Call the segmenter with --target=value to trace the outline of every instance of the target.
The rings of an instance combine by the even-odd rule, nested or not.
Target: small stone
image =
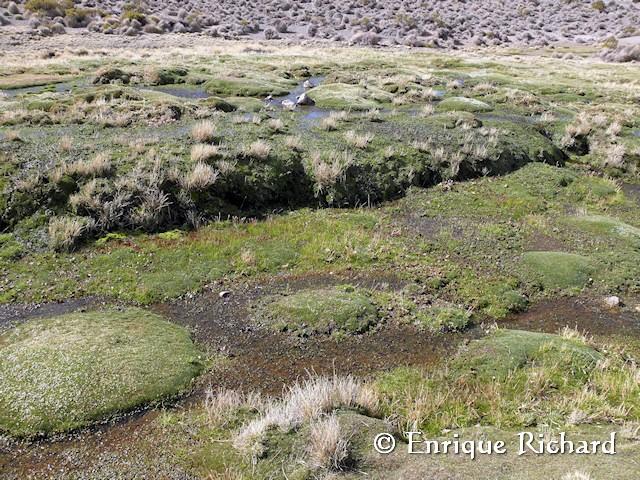
[[[606,306],[610,308],[614,308],[619,306],[621,302],[620,303],[620,299],[618,296],[612,295],[614,296],[610,296],[606,297],[604,301]]]
[[[20,13],[20,11],[16,3],[12,1],[12,2],[9,3],[7,7],[8,12],[13,15],[16,15]]]
[[[287,99],[287,100],[282,101],[282,108],[286,110],[294,110],[296,106],[296,104],[290,100]]]
[[[313,85],[311,81],[310,80],[306,80],[303,84],[303,88],[308,89],[313,88]]]
[[[219,292],[219,298],[227,298],[231,295],[231,291],[223,291]]]
[[[298,97],[296,103],[297,105],[306,106],[310,106],[315,105],[315,101],[309,97],[306,93],[304,93]]]

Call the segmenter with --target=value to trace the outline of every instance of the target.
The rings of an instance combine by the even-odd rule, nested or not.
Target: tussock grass
[[[209,121],[202,121],[197,123],[192,127],[191,131],[191,135],[192,139],[198,142],[203,143],[209,143],[213,142],[216,138],[217,128],[215,124]]]
[[[323,469],[339,471],[344,469],[345,463],[349,456],[349,441],[342,432],[340,424],[335,414],[332,414],[313,423],[310,428],[309,441],[309,455],[308,464],[315,469]]]
[[[83,233],[88,227],[86,219],[71,217],[53,217],[49,222],[48,229],[49,245],[53,250],[60,251],[70,251],[76,244],[81,237]]]
[[[101,152],[86,160],[63,164],[55,173],[54,178],[59,179],[64,175],[78,176],[83,177],[98,177],[107,176],[111,174],[113,170],[113,164],[111,160],[111,155],[107,152]]]
[[[214,184],[218,178],[219,172],[209,165],[199,162],[193,168],[193,169],[182,178],[181,183],[184,189],[188,191],[192,191],[205,190]]]
[[[382,375],[377,387],[382,399],[383,410],[388,414],[400,414],[401,431],[417,428],[437,434],[447,428],[463,428],[477,423],[505,428],[518,428],[538,422],[559,426],[581,423],[604,422],[623,424],[631,419],[640,418],[640,370],[637,364],[629,361],[624,355],[608,350],[604,353],[591,346],[583,335],[566,329],[558,335],[502,330],[495,331],[483,339],[474,341],[443,367],[427,373],[411,368],[404,368]]]
[[[225,390],[215,391],[209,388],[206,393],[204,405],[207,415],[209,423],[215,427],[224,427],[229,421],[232,414],[237,410],[242,409],[259,412],[264,411],[267,400],[263,398],[260,394],[253,392],[247,394],[233,390]]]
[[[258,140],[245,147],[244,151],[245,155],[255,159],[262,160],[266,160],[269,156],[271,152],[272,148],[271,144],[263,140]]]
[[[346,377],[332,376],[334,377],[313,377],[292,386],[284,393],[283,398],[268,405],[260,415],[243,426],[234,440],[234,446],[240,450],[256,456],[260,455],[264,448],[264,436],[269,429],[277,428],[283,431],[288,431],[299,426],[304,423],[316,420],[338,408],[349,408],[360,409],[374,416],[378,409],[378,398],[375,392],[368,386],[350,376]],[[326,466],[326,460],[341,452],[341,445],[336,441],[330,443],[323,453],[322,463]],[[332,425],[318,426],[318,435],[328,430]],[[330,438],[335,441],[340,439],[334,428]]]
[[[4,132],[3,137],[4,140],[10,142],[15,142],[22,141],[22,139],[20,135],[20,132],[16,130],[8,130]]]
[[[284,143],[286,147],[296,152],[299,152],[303,150],[303,142],[301,137],[299,136],[288,136],[284,138]]]
[[[73,138],[67,135],[62,136],[58,144],[58,150],[62,153],[66,153],[70,151],[73,147]]]
[[[274,133],[281,133],[285,131],[285,126],[284,122],[280,119],[275,118],[271,118],[267,123],[268,128]]]
[[[352,130],[350,130],[345,133],[344,137],[347,143],[352,146],[359,149],[365,149],[374,138],[374,134],[370,133],[364,133],[360,134]]]
[[[316,194],[324,192],[340,181],[344,176],[347,170],[354,163],[354,157],[347,151],[341,152],[332,152],[328,155],[323,155],[317,152],[313,154],[309,165],[312,176],[314,180]]]
[[[577,471],[575,471],[564,474],[561,478],[561,480],[593,480],[593,477],[589,474],[582,471],[575,470]]]
[[[193,146],[191,150],[190,157],[193,162],[205,162],[214,159],[219,158],[221,154],[219,147],[217,145],[203,144],[198,144]]]

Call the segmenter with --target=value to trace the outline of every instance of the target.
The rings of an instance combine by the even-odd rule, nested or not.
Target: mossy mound
[[[296,82],[284,78],[265,76],[261,75],[253,78],[245,77],[230,77],[211,79],[204,84],[204,89],[207,93],[229,97],[237,96],[240,97],[264,97],[269,95],[280,96],[288,94],[291,89],[296,86]]]
[[[587,282],[594,269],[592,262],[589,258],[580,255],[560,252],[542,251],[524,253],[522,258],[523,264],[542,285],[545,289],[570,288],[583,287]]]
[[[300,335],[306,335],[314,333],[347,333],[351,334],[362,333],[378,322],[379,318],[378,309],[368,294],[349,286],[327,288],[315,290],[305,290],[289,295],[277,297],[266,302],[260,309],[260,316],[276,329],[291,332]]]
[[[259,112],[264,106],[263,100],[257,98],[249,97],[228,97],[223,99],[230,104],[236,109],[247,112]]]
[[[493,110],[493,107],[486,103],[475,99],[464,97],[451,97],[443,100],[438,104],[437,109],[441,111],[460,111],[474,113],[488,112]]]
[[[236,111],[237,107],[234,103],[230,102],[226,99],[220,98],[222,97],[213,96],[205,99],[200,102],[201,104],[219,111],[227,112],[231,112]]]
[[[185,330],[141,309],[132,308],[122,311],[110,310],[72,314],[28,321],[0,335],[0,430],[18,438],[69,431],[106,418],[118,412],[125,412],[148,402],[176,394],[188,387],[191,381],[203,368],[202,358]]]
[[[151,71],[148,75],[149,79],[148,83],[151,85],[161,86],[159,85],[170,85],[184,83],[188,74],[188,70],[180,67],[173,68],[165,68]]]
[[[564,338],[558,335],[535,332],[514,330],[498,330],[491,335],[471,342],[466,348],[461,351],[452,363],[452,368],[456,375],[466,375],[471,373],[479,378],[489,381],[506,377],[517,370],[533,365],[542,365],[564,362],[568,373],[583,378],[590,372],[601,357],[600,353],[582,342]]]
[[[560,335],[514,330],[497,330],[492,333],[461,348],[455,356],[440,368],[426,372],[414,367],[402,367],[380,375],[376,387],[382,398],[383,411],[415,423],[424,431],[437,434],[446,428],[480,425],[513,428],[535,425],[539,422],[563,424],[574,410],[600,416],[604,404],[613,411],[623,402],[628,403],[637,416],[638,395],[634,393],[625,399],[619,396],[623,384],[635,376],[634,370],[625,366],[622,359],[614,355],[609,364],[599,362],[606,356],[573,332]],[[593,385],[593,391],[602,392],[589,397],[584,396],[585,385]]]
[[[418,326],[432,331],[454,331],[461,330],[468,326],[471,321],[471,316],[470,312],[462,308],[451,306],[434,306],[423,312],[419,312],[416,316]]]
[[[378,88],[340,83],[332,83],[330,84],[323,84],[310,90],[307,95],[315,101],[316,106],[321,108],[338,109],[363,110],[379,107],[383,104],[391,102],[393,95]]]
[[[640,241],[640,228],[638,228],[611,217],[599,215],[591,215],[587,216],[573,217],[569,219],[570,222],[585,230],[598,234],[605,235],[612,235],[632,240]]]

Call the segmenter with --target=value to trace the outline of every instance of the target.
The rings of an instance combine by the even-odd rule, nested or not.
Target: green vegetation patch
[[[581,255],[561,252],[537,251],[539,252],[527,252],[523,254],[522,261],[523,263],[541,283],[545,289],[550,289],[579,287],[583,287],[587,282],[594,269],[592,261],[588,258]]]
[[[611,217],[600,215],[589,215],[569,218],[570,222],[587,231],[603,235],[613,235],[634,240],[640,240],[640,228],[638,228]]]
[[[23,252],[23,248],[21,244],[17,242],[12,234],[0,234],[0,261],[14,260],[20,257]]]
[[[437,109],[443,111],[461,111],[474,113],[487,112],[492,111],[493,107],[486,103],[475,99],[464,97],[451,97],[443,100],[439,103]]]
[[[574,376],[578,375],[582,378],[590,372],[602,355],[591,347],[583,343],[552,334],[513,330],[498,330],[493,334],[476,341],[471,342],[467,348],[463,349],[452,363],[452,367],[456,375],[466,375],[470,372],[481,381],[490,381],[494,379],[505,379],[514,372],[533,364],[555,363],[568,360],[567,368]]]
[[[231,97],[261,97],[270,95],[279,96],[286,95],[296,84],[296,82],[284,78],[259,75],[253,78],[241,77],[228,77],[211,79],[204,84],[204,88],[207,93]]]
[[[569,422],[625,421],[636,420],[640,414],[640,390],[634,377],[637,373],[637,366],[627,361],[623,355],[609,351],[603,353],[592,346],[575,331],[566,330],[560,335],[512,330],[496,330],[485,337],[472,341],[461,349],[453,359],[435,370],[426,372],[416,368],[400,368],[381,375],[376,385],[387,413],[399,414],[402,421],[419,426],[424,431],[436,434],[447,428],[461,428],[473,425],[494,426],[502,428],[516,428],[541,424],[565,427]]]
[[[290,295],[280,296],[267,302],[260,310],[260,317],[279,330],[292,332],[299,335],[304,335],[312,333],[335,333],[339,332],[352,334],[361,333],[367,330],[378,322],[379,318],[378,308],[367,293],[349,286],[319,289],[315,290],[304,290]]]
[[[417,325],[432,331],[452,331],[461,330],[468,326],[471,321],[471,312],[463,308],[452,306],[447,306],[441,307],[435,306],[423,311],[421,311],[416,314]]]
[[[29,321],[5,332],[0,338],[0,430],[17,437],[24,437],[68,431],[106,418],[116,413],[130,410],[143,404],[176,394],[189,387],[191,380],[203,370],[203,359],[185,330],[164,320],[159,316],[134,307],[122,311],[112,310],[77,313]]]
[[[313,99],[318,107],[325,108],[338,109],[365,110],[378,107],[385,103],[389,103],[392,99],[393,95],[375,87],[368,87],[339,83],[334,83],[330,84],[323,84],[310,90],[308,93],[309,97]]]

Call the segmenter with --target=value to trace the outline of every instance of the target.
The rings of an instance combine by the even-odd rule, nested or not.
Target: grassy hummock
[[[494,109],[490,105],[482,101],[471,98],[461,97],[451,97],[443,100],[438,104],[438,110],[445,111],[461,111],[475,113],[484,112],[488,112]]]
[[[454,331],[461,330],[468,326],[471,321],[471,312],[463,308],[452,306],[434,306],[423,312],[417,313],[417,326],[433,331]]]
[[[611,235],[624,238],[633,241],[640,241],[640,229],[614,218],[602,215],[583,215],[585,216],[571,217],[568,221],[589,232],[602,235]]]
[[[418,426],[424,431],[438,433],[447,428],[461,428],[478,424],[503,428],[517,428],[540,424],[564,426],[578,418],[587,423],[601,421],[636,421],[640,412],[640,390],[636,384],[637,367],[626,362],[623,355],[609,351],[599,351],[575,331],[566,330],[560,335],[513,330],[496,330],[485,337],[471,342],[460,350],[454,358],[434,371],[403,367],[381,375],[376,385],[388,410],[400,415],[401,421]]]
[[[592,264],[589,258],[575,254],[559,252],[541,251],[537,252],[528,252],[523,255],[523,262],[539,280],[545,289],[579,288],[584,286],[587,282],[593,270]]]
[[[361,333],[367,330],[379,320],[378,308],[367,293],[349,286],[338,287],[313,290],[305,290],[289,295],[277,297],[266,303],[261,309],[260,316],[275,328],[279,330],[292,332],[299,335],[304,335],[312,333],[347,333],[352,334]]]
[[[177,394],[189,386],[191,381],[203,368],[203,359],[184,329],[166,321],[159,316],[134,307],[122,311],[108,310],[78,313],[28,321],[0,335],[0,430],[16,437],[27,437],[65,432],[107,418],[115,413],[127,411],[146,403]]]
[[[356,85],[352,85],[340,83],[327,83],[314,88],[308,92],[310,97],[314,100],[317,106],[323,108],[353,110],[365,110],[375,108],[391,101],[392,95],[380,89],[374,87],[366,88]]]

